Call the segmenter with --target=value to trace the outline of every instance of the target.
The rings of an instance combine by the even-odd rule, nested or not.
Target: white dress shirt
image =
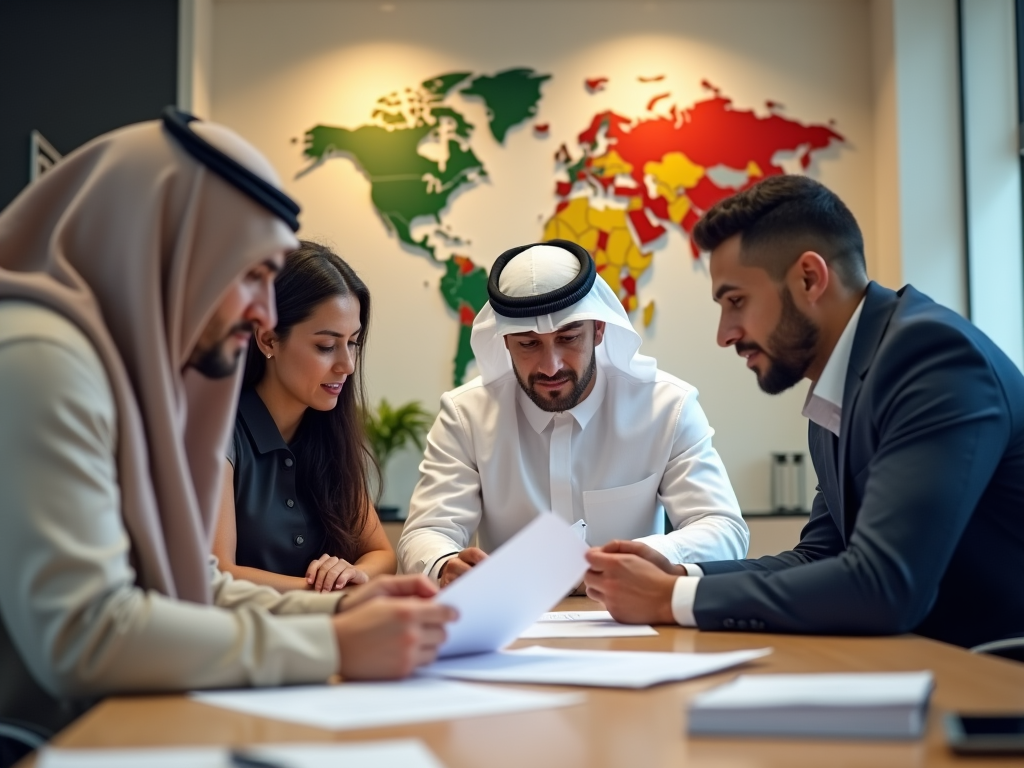
[[[584,519],[588,544],[599,546],[613,539],[641,539],[674,561],[743,558],[750,537],[722,461],[712,445],[712,432],[693,387],[659,370],[653,381],[641,381],[617,368],[599,366],[591,394],[570,411],[555,413],[542,410],[525,395],[512,372],[486,384],[479,378],[442,396],[440,412],[430,432],[408,518],[397,549],[402,571],[436,576],[444,562],[466,546],[477,531],[480,545],[487,552],[503,544],[538,514],[553,512],[570,524]],[[674,530],[664,536],[662,508],[667,513]]]
[[[846,377],[855,336],[864,303],[863,298],[849,320],[830,355],[818,380],[809,390],[802,413],[809,420],[839,437]],[[693,609],[698,583],[704,572],[697,565],[685,563],[688,575],[677,579],[672,596],[672,612],[676,622],[683,626],[692,627],[696,625]]]

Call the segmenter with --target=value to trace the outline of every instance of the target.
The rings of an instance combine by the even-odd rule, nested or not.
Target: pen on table
[[[283,763],[254,756],[250,754],[233,748],[229,753],[230,764],[235,768],[287,768]]]

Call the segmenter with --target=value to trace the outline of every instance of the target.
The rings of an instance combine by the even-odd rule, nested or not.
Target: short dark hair
[[[781,280],[800,254],[809,250],[819,253],[848,287],[862,287],[867,281],[862,234],[854,216],[838,196],[823,185],[805,176],[776,174],[719,202],[707,211],[694,228],[692,236],[701,250],[712,251],[732,236],[741,234],[741,258],[744,263],[764,268],[775,281]]]

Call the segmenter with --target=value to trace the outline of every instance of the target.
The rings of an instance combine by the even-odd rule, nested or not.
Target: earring
[[[270,353],[266,353],[266,357],[267,359],[271,359],[272,358],[272,354]]]

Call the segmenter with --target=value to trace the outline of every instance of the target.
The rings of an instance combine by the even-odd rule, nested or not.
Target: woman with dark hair
[[[396,570],[396,558],[372,505],[369,476],[377,468],[365,440],[360,414],[364,406],[361,358],[369,325],[370,299],[367,287],[344,261],[324,246],[303,240],[299,249],[289,255],[275,283],[278,319],[274,330],[259,330],[251,339],[233,437],[230,445],[214,547],[221,569],[238,578],[273,587],[280,591],[303,589],[327,592]]]

